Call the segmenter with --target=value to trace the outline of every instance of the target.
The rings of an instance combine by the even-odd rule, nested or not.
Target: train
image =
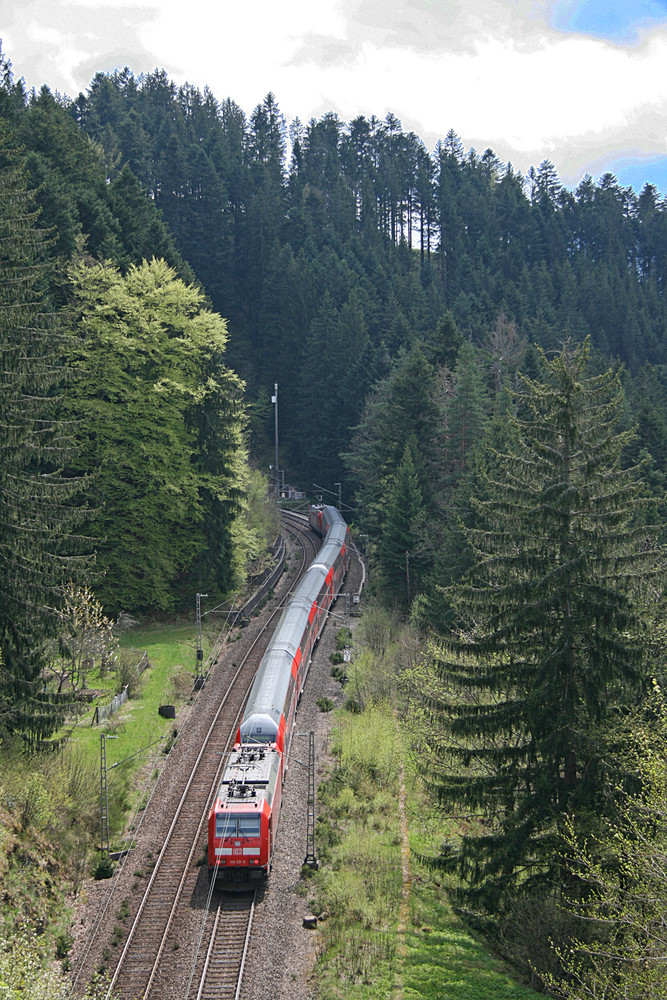
[[[350,562],[349,529],[340,512],[333,506],[318,504],[309,507],[308,524],[324,538],[321,548],[290,596],[257,671],[236,736],[236,741],[225,767],[208,819],[208,870],[210,879],[222,884],[237,884],[265,879],[271,869],[281,805],[283,787],[294,729],[296,708],[303,689],[315,645],[325,624],[329,609],[339,593]]]

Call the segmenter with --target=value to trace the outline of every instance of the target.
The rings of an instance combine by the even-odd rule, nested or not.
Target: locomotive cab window
[[[215,834],[216,838],[224,838],[236,836],[237,822],[236,817],[228,813],[218,812],[216,815]]]
[[[216,814],[216,829],[215,836],[219,838],[242,837],[260,837],[260,816],[257,814],[237,814],[220,812]]]
[[[260,815],[243,815],[239,816],[238,825],[238,834],[242,837],[260,837]]]

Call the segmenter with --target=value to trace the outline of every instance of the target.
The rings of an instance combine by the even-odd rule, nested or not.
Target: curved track
[[[188,719],[188,724],[193,717],[197,733],[179,759],[180,772],[189,775],[176,795],[169,791],[165,773],[156,784],[157,795],[164,779],[164,804],[169,802],[171,821],[110,981],[108,993],[126,1000],[175,996],[182,1000],[187,994],[187,981],[194,982],[195,964],[199,967],[194,997],[236,997],[240,981],[251,918],[252,894],[246,893],[233,900],[221,898],[211,919],[207,899],[199,936],[201,948],[192,947],[192,902],[201,892],[201,878],[206,869],[197,864],[202,853],[209,808],[221,776],[225,758],[233,743],[239,720],[259,662],[282,608],[282,600],[258,631],[251,646],[231,677],[221,678],[222,670],[213,670]],[[318,542],[308,527],[306,519],[291,515],[283,517],[284,528],[294,537],[303,554],[292,584],[298,580],[318,550]],[[186,955],[195,957],[184,969]],[[184,727],[172,755],[183,740]],[[221,951],[227,955],[224,964],[220,959]],[[180,955],[181,945],[186,943],[186,951]],[[233,989],[228,983],[235,977]]]

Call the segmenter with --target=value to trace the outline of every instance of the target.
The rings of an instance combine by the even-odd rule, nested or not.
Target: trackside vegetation
[[[0,902],[0,942],[12,943],[9,953],[0,947],[0,983],[25,1000],[59,1000],[68,995],[69,987],[56,970],[68,971],[73,907],[84,891],[98,860],[100,807],[99,794],[100,734],[106,735],[111,850],[123,846],[120,838],[131,815],[139,816],[143,796],[158,774],[174,736],[174,721],[159,717],[157,707],[167,702],[187,711],[194,666],[194,625],[191,621],[173,625],[156,623],[131,629],[120,638],[117,664],[132,689],[132,697],[114,714],[99,725],[91,725],[95,704],[106,704],[119,686],[114,669],[88,674],[89,691],[96,693],[63,749],[40,756],[40,770],[35,770],[33,757],[5,741],[0,749],[0,876],[3,890]],[[205,656],[217,631],[213,623],[204,619],[203,644]],[[149,666],[138,676],[134,669],[147,653]],[[91,996],[104,995],[104,982],[91,986]]]
[[[320,924],[317,966],[319,989],[324,1000],[390,1000],[394,997],[428,1000],[533,1000],[538,994],[516,982],[507,966],[490,952],[452,910],[447,898],[452,882],[418,860],[419,854],[436,854],[443,834],[439,814],[428,801],[415,760],[411,759],[392,705],[381,701],[356,712],[338,709],[330,742],[334,762],[329,776],[318,790],[317,841],[320,871],[304,875],[304,886]]]

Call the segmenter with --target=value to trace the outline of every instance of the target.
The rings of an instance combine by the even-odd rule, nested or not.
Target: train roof
[[[265,715],[267,723],[269,719],[277,732],[289,684],[294,654],[285,649],[270,647],[262,659],[249,696],[241,725],[241,735],[245,734],[245,725],[247,720]]]
[[[332,528],[342,532],[342,536],[338,536],[343,539],[347,533],[347,525],[342,515],[338,509],[331,505],[314,505],[317,509],[322,511],[322,518],[327,527],[327,537]]]
[[[347,526],[339,511],[335,507],[327,506],[322,508],[323,517],[328,527],[323,544],[315,559],[296,586],[283,612],[266,652],[261,661],[248,700],[241,725],[243,735],[245,721],[254,716],[263,715],[272,719],[277,729],[289,685],[293,660],[297,654],[314,603],[325,586],[327,577],[338,554],[347,537]]]
[[[243,804],[253,804],[264,798],[271,801],[275,790],[279,760],[278,752],[268,748],[243,746],[231,754],[217,794],[221,806],[231,809]]]

